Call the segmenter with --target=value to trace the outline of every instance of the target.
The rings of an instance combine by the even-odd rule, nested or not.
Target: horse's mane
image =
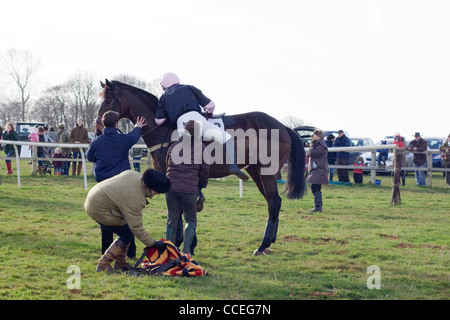
[[[122,82],[116,80],[112,80],[111,83],[118,87],[127,89],[128,90],[139,97],[153,112],[155,113],[158,100],[158,98],[154,95],[149,92],[144,90]],[[108,87],[106,85],[99,96],[103,99],[105,97],[105,93]]]
[[[156,96],[149,92],[131,85],[127,84],[114,80],[113,79],[112,83],[121,87],[124,87],[128,89],[142,98],[151,102],[150,106],[156,106],[158,99]]]

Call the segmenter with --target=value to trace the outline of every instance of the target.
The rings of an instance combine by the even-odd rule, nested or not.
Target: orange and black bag
[[[161,238],[162,245],[150,247],[146,247],[142,255],[133,268],[122,270],[126,273],[133,275],[156,275],[198,277],[207,275],[207,272],[188,254],[184,254],[170,241]],[[138,267],[142,262],[142,267],[138,269]]]

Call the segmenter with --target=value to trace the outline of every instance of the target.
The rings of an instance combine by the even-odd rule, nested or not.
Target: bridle
[[[119,117],[122,113],[122,108],[120,96],[119,92],[119,88],[116,84],[114,87],[114,93],[113,104],[111,110],[119,113]],[[169,127],[162,142],[159,144],[155,146],[148,148],[153,151],[166,147],[169,143],[164,143],[165,138],[166,138],[168,133],[171,129]],[[160,128],[162,126],[156,125],[148,131],[142,134],[141,133],[141,137],[148,135],[153,132]],[[104,126],[102,120],[99,115],[96,121],[98,125],[99,123],[103,128],[104,130]],[[137,96],[141,101],[145,104],[145,101],[142,100],[141,97]]]

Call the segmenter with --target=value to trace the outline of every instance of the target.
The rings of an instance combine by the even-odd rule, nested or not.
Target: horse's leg
[[[270,245],[275,242],[277,233],[279,217],[279,213],[281,205],[281,198],[278,194],[277,183],[276,176],[262,175],[261,176],[259,168],[251,166],[246,169],[258,187],[259,191],[263,194],[268,204],[269,216],[266,226],[264,235],[263,240],[260,247],[252,254],[255,255],[260,255],[264,253],[270,253]]]

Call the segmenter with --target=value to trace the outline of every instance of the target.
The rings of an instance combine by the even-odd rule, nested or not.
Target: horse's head
[[[106,79],[104,83],[100,81],[101,86],[103,89],[100,95],[103,100],[101,104],[96,122],[96,128],[102,133],[104,125],[103,127],[102,117],[105,112],[111,110],[115,111],[119,113],[119,118],[126,118],[135,123],[138,116],[144,117],[146,121],[147,125],[144,129],[148,132],[152,129],[156,128],[157,126],[154,120],[158,100],[157,97],[146,91],[117,81],[110,81]]]
[[[103,100],[99,109],[98,114],[96,121],[96,126],[97,134],[102,134],[104,127],[102,119],[103,114],[107,111],[111,110],[118,111],[114,110],[120,101],[118,97],[116,97],[115,92],[115,85],[106,79],[106,84],[100,81],[101,86],[103,90],[100,94],[100,96]]]

